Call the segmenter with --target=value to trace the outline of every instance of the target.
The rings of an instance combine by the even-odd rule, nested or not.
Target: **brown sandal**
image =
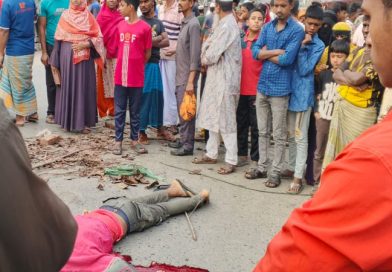
[[[234,165],[227,163],[226,164],[226,165],[222,167],[217,171],[219,175],[220,174],[223,175],[227,175],[235,172],[235,167],[236,169],[235,165]]]
[[[167,141],[173,142],[177,139],[173,136],[173,134],[167,130],[163,129],[159,129],[157,132],[157,138],[166,140]]]
[[[217,160],[215,159],[213,159],[207,156],[208,155],[204,155],[201,157],[197,157],[193,159],[192,163],[197,164],[216,164],[217,162]]]
[[[26,117],[25,116],[25,121],[27,122],[31,122],[35,123],[38,122],[38,114],[36,113],[34,113],[30,115]]]
[[[145,133],[140,132],[139,135],[139,137],[138,142],[143,145],[149,145],[149,140],[147,134]]]
[[[46,118],[46,123],[49,124],[55,124],[55,122],[54,115],[48,115]]]

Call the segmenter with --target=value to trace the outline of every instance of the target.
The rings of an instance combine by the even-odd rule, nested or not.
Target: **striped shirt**
[[[174,3],[169,7],[164,5],[160,8],[158,13],[158,17],[162,22],[165,28],[165,30],[168,35],[170,44],[169,47],[163,48],[161,50],[161,59],[175,60],[175,53],[171,56],[166,56],[165,53],[169,51],[173,51],[176,50],[177,42],[180,31],[181,23],[183,18],[183,14],[178,12],[178,2],[174,0]]]

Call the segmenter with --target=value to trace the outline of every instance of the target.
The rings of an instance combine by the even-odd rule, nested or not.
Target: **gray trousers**
[[[112,198],[104,201],[104,205],[113,207],[122,211],[127,216],[129,223],[129,228],[128,233],[139,231],[143,231],[145,229],[155,225],[158,225],[169,217],[192,210],[201,202],[202,198],[198,195],[189,198],[181,197],[170,199],[166,191],[159,191],[148,195],[133,199],[130,199],[126,197]]]
[[[194,118],[190,121],[185,121],[181,118],[180,113],[180,107],[182,103],[185,92],[186,85],[181,85],[176,87],[176,95],[178,112],[180,123],[179,131],[180,135],[180,140],[185,150],[192,150],[192,152],[194,148],[195,126],[195,118]],[[197,87],[194,88],[197,89]]]
[[[278,97],[266,96],[258,92],[256,99],[256,109],[259,133],[259,154],[258,169],[262,172],[267,171],[269,161],[268,157],[269,153],[270,137],[270,119],[272,116],[272,121],[273,137],[275,142],[274,149],[274,154],[270,176],[279,176],[283,166],[284,160],[285,145],[287,137],[287,116],[289,96]]]

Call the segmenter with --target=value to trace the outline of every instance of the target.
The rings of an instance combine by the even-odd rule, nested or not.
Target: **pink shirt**
[[[142,20],[139,20],[131,25],[125,21],[120,22],[118,26],[119,44],[117,55],[117,63],[115,73],[115,84],[125,87],[144,87],[144,79],[145,55],[146,51],[152,48],[152,33],[151,28],[147,23]]]
[[[88,214],[76,216],[75,218],[78,225],[78,231],[73,251],[71,256],[65,266],[61,270],[61,272],[88,271],[106,271],[114,261],[122,257],[113,253],[113,243],[121,239],[124,234],[119,221],[113,215],[113,214],[105,210],[97,210]],[[127,272],[132,270],[123,270]]]

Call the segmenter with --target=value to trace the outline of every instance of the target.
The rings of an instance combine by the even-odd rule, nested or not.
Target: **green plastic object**
[[[109,168],[105,168],[104,173],[109,176],[131,176],[141,174],[145,176],[146,177],[157,180],[162,180],[164,179],[158,176],[157,176],[152,172],[148,169],[144,167],[136,165],[123,165],[121,166]]]

